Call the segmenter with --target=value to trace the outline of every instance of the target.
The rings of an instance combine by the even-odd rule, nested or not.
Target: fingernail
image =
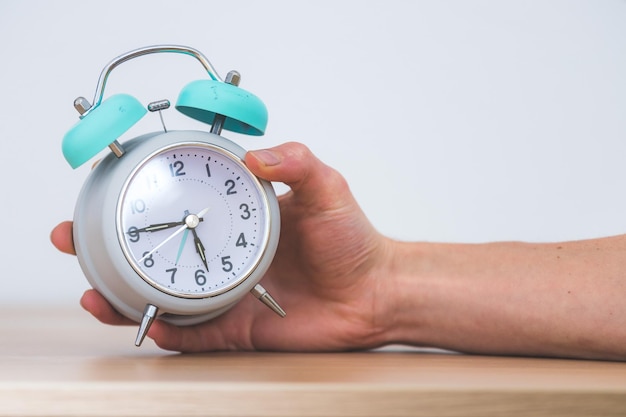
[[[252,152],[257,159],[261,161],[264,165],[269,166],[273,166],[277,165],[281,163],[282,159],[280,155],[270,150],[258,150]]]

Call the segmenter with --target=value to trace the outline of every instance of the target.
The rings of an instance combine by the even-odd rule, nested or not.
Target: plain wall
[[[0,304],[76,303],[87,284],[74,257],[58,253],[49,242],[49,231],[60,221],[71,218],[78,193],[91,164],[72,171],[61,156],[61,137],[79,118],[71,103],[78,95],[92,99],[101,69],[115,56],[142,46],[165,43],[189,45],[203,51],[223,77],[230,68],[242,72],[242,87],[258,95],[269,108],[270,120],[266,137],[250,138],[224,133],[247,149],[267,147],[287,141],[300,141],[347,177],[355,196],[375,226],[386,235],[405,240],[480,242],[499,240],[560,241],[626,233],[626,1],[526,1],[250,1],[28,1],[6,0],[0,2],[0,121],[2,197],[0,223],[3,238]],[[167,97],[173,103],[183,84],[206,76],[197,62],[186,57],[161,54],[129,62],[114,70],[105,93],[128,92],[146,103]],[[201,124],[176,113],[173,107],[164,114],[169,129],[207,129]],[[161,128],[158,115],[149,115],[120,140]]]

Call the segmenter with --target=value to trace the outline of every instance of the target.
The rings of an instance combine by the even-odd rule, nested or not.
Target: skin
[[[253,297],[246,297],[231,310],[213,320],[194,326],[178,327],[156,320],[148,334],[162,349],[185,352],[228,350],[339,351],[366,349],[396,343],[444,348],[468,353],[546,356],[626,360],[626,302],[626,236],[571,242],[536,244],[509,242],[482,244],[446,244],[396,241],[380,234],[370,223],[353,197],[345,180],[337,171],[321,162],[303,144],[287,143],[271,149],[248,152],[245,161],[250,170],[261,178],[287,184],[291,190],[279,198],[282,222],[280,242],[274,261],[261,283],[288,313],[282,320]],[[137,324],[118,314],[97,291],[87,290],[81,300],[81,305],[101,322],[114,325]],[[52,243],[62,252],[74,254],[70,222],[62,222],[51,232]]]

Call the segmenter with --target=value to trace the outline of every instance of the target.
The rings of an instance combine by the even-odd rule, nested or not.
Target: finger
[[[194,326],[189,326],[179,327],[157,319],[151,326],[148,332],[148,337],[152,338],[159,347],[165,350],[181,352],[201,352],[209,350],[224,350],[221,346],[216,344],[216,341],[222,340],[216,328],[209,329],[206,323]],[[81,299],[81,306],[102,323],[110,325],[137,325],[137,323],[120,314],[111,305],[98,291],[92,289],[86,291]],[[207,345],[206,340],[213,342]]]
[[[93,315],[98,320],[105,324],[116,325],[135,325],[138,324],[117,312],[107,300],[97,291],[92,289],[93,290],[87,290],[83,295],[80,301],[82,307]]]
[[[158,320],[153,323],[148,332],[147,336],[154,340],[155,344],[162,349],[172,351],[183,352],[187,353],[202,352],[207,350],[204,345],[202,336],[195,326],[190,326],[180,327]]]
[[[236,348],[226,346],[222,335],[220,331],[220,327],[211,322],[207,322],[196,325],[188,326],[177,326],[157,319],[152,325],[148,333],[148,337],[152,338],[157,346],[165,350],[189,353],[193,353],[211,351],[236,350]]]
[[[222,315],[212,319],[195,325],[185,326],[179,326],[159,320],[155,321],[148,332],[148,336],[162,349],[188,353],[214,351],[246,351],[255,350],[252,342],[250,329],[252,325],[248,320],[250,316],[245,305],[238,304],[234,309]]]
[[[339,206],[344,204],[342,199],[351,196],[348,185],[343,177],[336,171],[319,160],[305,145],[293,141],[273,148],[253,151],[248,152],[245,159],[246,164],[254,174],[269,181],[284,182],[294,191],[294,196],[301,202],[308,204],[314,204],[326,209],[331,209],[335,206]]]
[[[55,247],[59,250],[64,253],[75,255],[76,253],[74,247],[72,231],[73,223],[69,221],[65,221],[56,226],[52,231],[50,237],[51,241]]]

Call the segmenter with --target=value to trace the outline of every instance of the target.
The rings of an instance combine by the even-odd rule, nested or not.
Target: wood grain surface
[[[102,325],[78,308],[34,309],[0,308],[0,416],[387,416],[626,416],[626,363],[532,358],[470,356],[434,350],[392,347],[378,351],[322,354],[308,353],[230,352],[184,355],[160,350],[148,340],[140,349],[133,346],[136,329],[131,327],[118,328]]]

